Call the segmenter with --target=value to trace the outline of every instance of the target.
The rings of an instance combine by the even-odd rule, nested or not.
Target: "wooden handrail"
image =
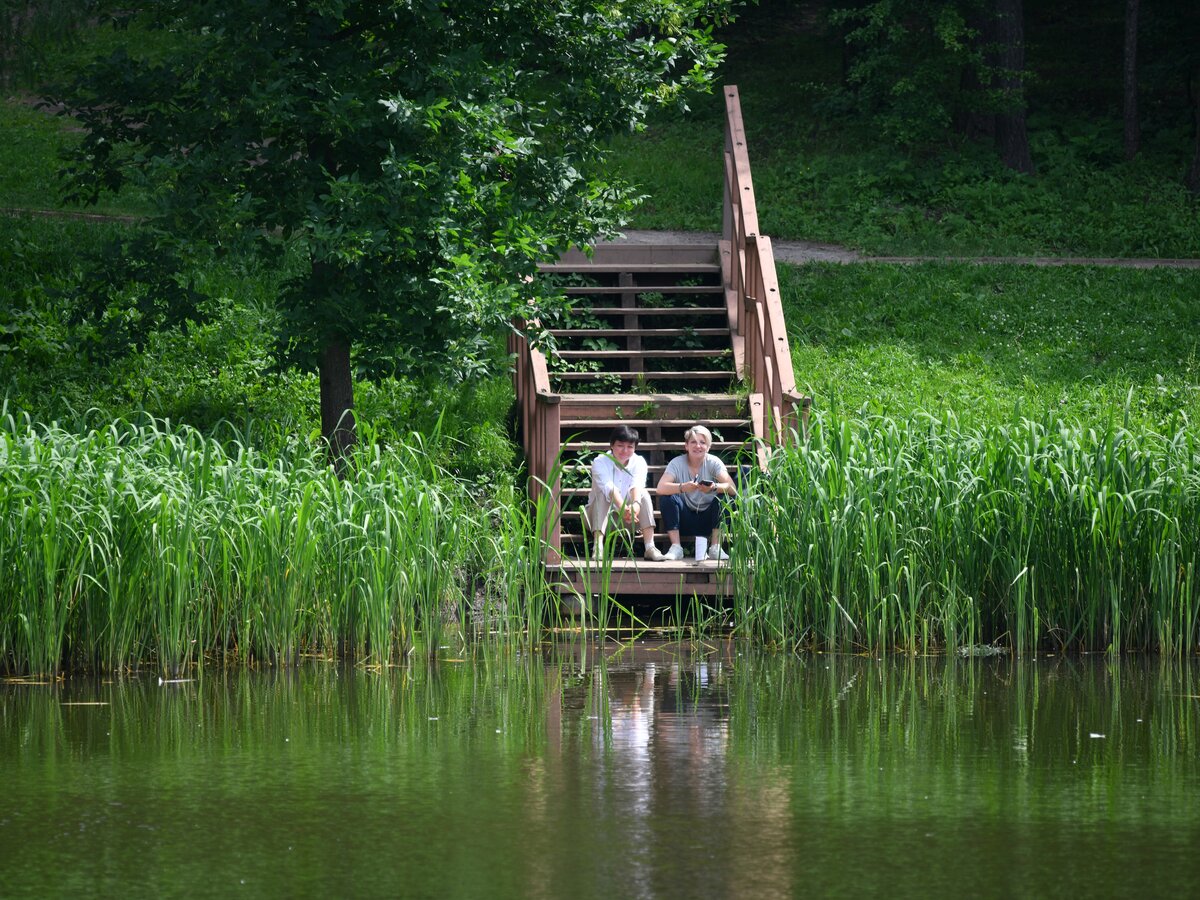
[[[796,387],[770,237],[759,234],[758,216],[737,86],[727,85],[724,89],[726,107],[723,216],[723,239],[730,257],[726,270],[726,291],[730,298],[730,322],[735,334],[735,343],[741,342],[742,375],[749,384],[752,395],[760,395],[764,406],[759,437],[769,444],[783,444],[806,432],[810,401]]]
[[[519,408],[522,440],[528,471],[528,488],[531,499],[537,503],[547,491],[553,508],[560,488],[555,466],[560,454],[560,395],[552,391],[545,355],[528,341],[526,323],[518,323],[509,336],[508,349],[515,359],[514,374],[514,387]],[[546,562],[557,563],[561,555],[561,526],[557,510],[552,508],[546,520],[544,538],[546,549]]]

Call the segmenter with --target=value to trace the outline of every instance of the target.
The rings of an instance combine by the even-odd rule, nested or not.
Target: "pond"
[[[771,655],[727,641],[701,645],[612,641],[546,646],[535,653],[443,649],[436,660],[380,672],[314,662],[294,670],[206,673],[192,681],[159,684],[157,678],[0,683],[0,894],[6,897],[97,896],[752,897],[960,894],[1002,896],[1191,894],[1200,878],[1200,670],[1197,661],[1065,656],[973,659]]]

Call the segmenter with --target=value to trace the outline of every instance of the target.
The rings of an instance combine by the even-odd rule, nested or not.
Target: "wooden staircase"
[[[608,434],[620,423],[636,428],[642,437],[638,452],[648,460],[650,496],[668,461],[683,451],[683,432],[693,424],[704,424],[714,432],[713,451],[731,468],[765,466],[767,448],[803,432],[809,401],[796,392],[769,239],[759,236],[736,87],[727,87],[725,234],[713,246],[604,243],[590,256],[573,250],[541,271],[569,297],[571,312],[560,321],[538,323],[552,334],[555,348],[533,348],[519,332],[512,337],[520,425],[534,499],[543,498],[550,508],[545,530],[547,579],[559,592],[585,598],[604,590],[612,595],[727,596],[732,590],[730,565],[712,561],[644,562],[640,538],[604,566],[589,559],[590,534],[585,538],[581,512],[589,490],[588,466],[596,454],[608,449]],[[655,498],[656,542],[662,551],[668,544]]]

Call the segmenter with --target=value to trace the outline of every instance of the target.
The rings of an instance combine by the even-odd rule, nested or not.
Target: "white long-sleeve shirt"
[[[646,461],[638,454],[634,454],[623,469],[609,453],[601,453],[594,460],[591,467],[592,489],[599,492],[605,497],[611,499],[613,490],[617,490],[617,495],[622,499],[626,498],[633,489],[646,487],[648,470]]]

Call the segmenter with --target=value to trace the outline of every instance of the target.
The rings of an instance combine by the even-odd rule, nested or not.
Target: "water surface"
[[[880,659],[829,655],[772,657],[726,643],[697,646],[640,643],[547,647],[537,654],[444,652],[436,664],[369,672],[325,664],[261,673],[209,672],[193,682],[159,685],[156,678],[0,684],[0,896],[88,896],[754,897],[898,895],[1063,896],[1194,896],[1200,877],[1200,674],[1197,663],[1048,656],[1034,660]]]

